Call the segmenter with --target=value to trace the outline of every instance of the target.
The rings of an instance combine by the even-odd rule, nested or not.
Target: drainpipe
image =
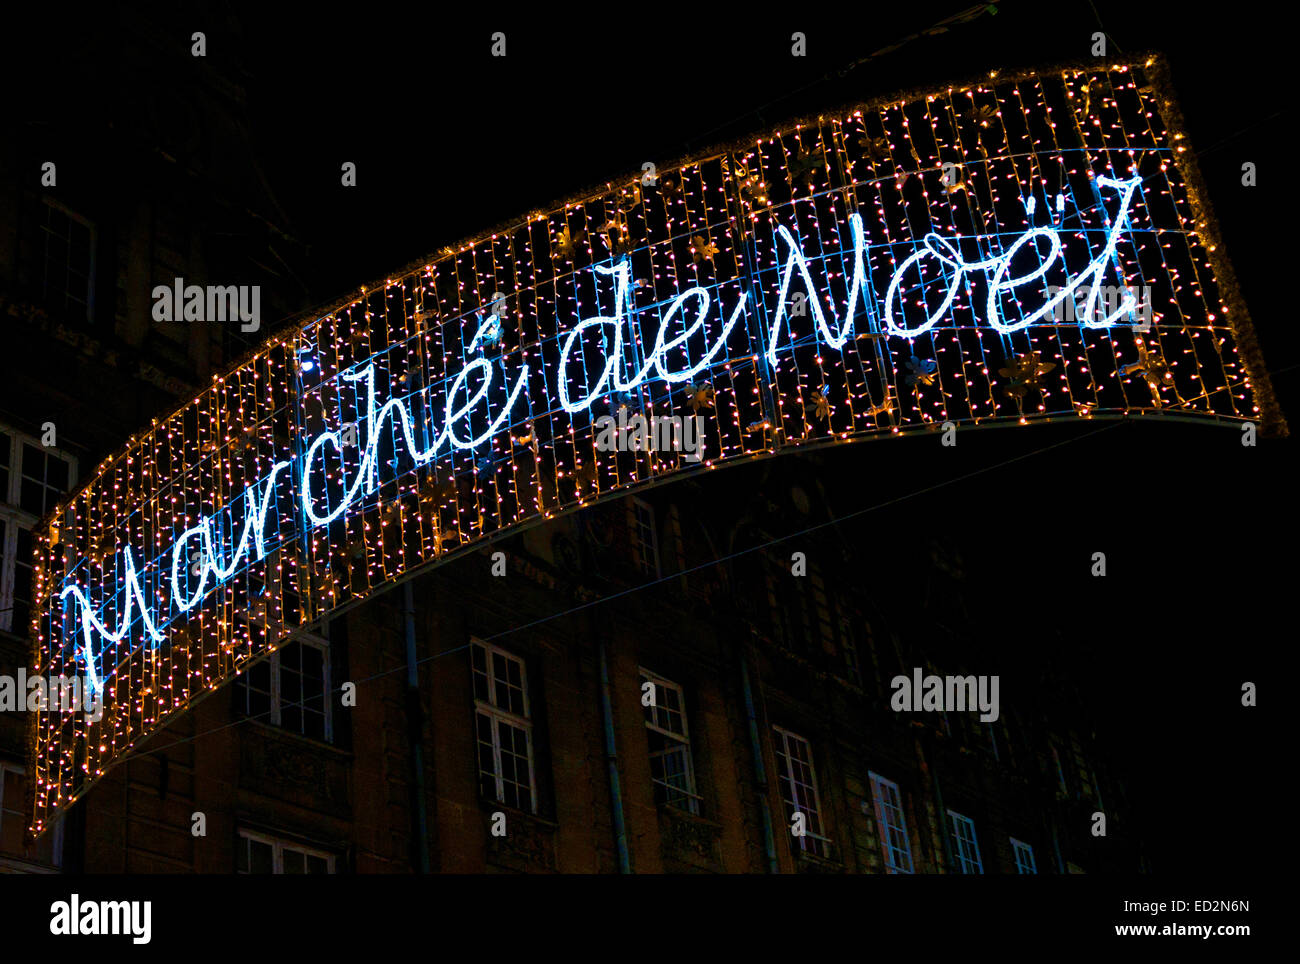
[[[1066,875],[1066,867],[1061,853],[1057,826],[1057,822],[1054,815],[1049,814],[1048,820],[1051,832],[1051,836],[1053,848],[1059,874]]]
[[[946,866],[948,873],[953,873],[955,869],[949,838],[950,834],[949,823],[946,809],[943,802],[940,780],[933,761],[937,758],[937,752],[932,750],[929,768],[929,773],[938,807],[940,838]],[[918,739],[918,749],[921,743]]]
[[[631,874],[630,863],[617,762],[614,725],[612,715],[612,705],[605,643],[602,637],[598,645],[601,688],[601,701],[605,741],[605,748],[608,770],[611,798],[612,820],[616,841],[619,872],[623,874]]]
[[[742,687],[750,737],[751,749],[759,793],[760,813],[763,827],[765,848],[769,872],[775,874],[781,872],[777,858],[768,795],[768,786],[762,754],[747,658],[742,648],[739,653]]]
[[[423,756],[423,723],[420,696],[416,644],[415,613],[413,582],[408,580],[403,586],[403,607],[407,672],[407,712],[415,804],[415,823],[418,871],[422,874],[430,874],[429,844],[425,776]]]

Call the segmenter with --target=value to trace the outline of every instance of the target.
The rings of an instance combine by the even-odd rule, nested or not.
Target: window
[[[44,448],[23,440],[18,481],[18,504],[22,510],[38,518],[42,517],[57,504],[60,496],[68,490],[69,467],[66,461]]]
[[[1097,800],[1095,776],[1085,758],[1081,744],[1077,737],[1071,734],[1071,744],[1073,752],[1073,758],[1080,788],[1079,795],[1090,800]]]
[[[630,524],[634,555],[638,566],[643,573],[658,578],[659,574],[659,556],[654,511],[648,502],[633,497],[630,501]]]
[[[859,686],[863,683],[860,658],[852,624],[848,616],[841,616],[841,623],[842,657],[847,678],[852,683]]]
[[[15,764],[0,762],[0,873],[5,872],[5,866],[16,866],[26,871],[60,866],[62,855],[62,837],[65,824],[60,820],[32,845],[25,842],[27,793],[26,775],[23,767]],[[5,858],[14,858],[19,862],[13,865]]]
[[[995,760],[1000,762],[1000,757],[996,732],[996,722],[987,722],[982,724],[986,728],[987,740],[987,746],[992,753]]]
[[[40,211],[39,238],[40,264],[37,275],[45,303],[69,320],[93,321],[94,261],[94,229],[90,222],[49,199],[45,199]]]
[[[784,642],[789,648],[807,657],[812,638],[810,610],[804,579],[797,579],[782,578],[779,583],[782,599],[782,609],[780,615],[783,625]]]
[[[973,821],[949,809],[948,813],[951,824],[954,853],[957,869],[964,874],[982,874],[983,870]]]
[[[696,790],[683,692],[681,687],[642,668],[639,673],[645,722],[648,733],[651,769],[655,802],[698,815],[700,799]],[[651,695],[647,706],[646,694]]]
[[[837,640],[833,618],[834,602],[829,596],[818,565],[815,561],[810,561],[808,571],[808,585],[812,591],[811,607],[815,615],[818,636],[823,650],[829,654],[834,654]]]
[[[236,853],[236,872],[241,874],[335,874],[335,856],[326,852],[264,835],[241,830]]]
[[[804,835],[791,835],[802,852],[825,858],[829,855],[829,840],[824,835],[815,771],[810,744],[797,735],[774,725],[774,749],[778,766],[778,780],[786,815],[787,827],[792,827],[796,812],[803,815]]]
[[[0,853],[13,855],[22,854],[24,850],[25,786],[25,778],[23,769],[12,765],[0,763]]]
[[[471,644],[471,654],[480,791],[483,797],[529,813],[536,813],[536,800],[530,707],[528,695],[526,668],[523,660],[494,646],[475,641]]]
[[[1036,874],[1037,872],[1032,846],[1014,838],[1009,838],[1013,850],[1017,871],[1021,874]]]
[[[1054,743],[1049,743],[1049,745],[1058,780],[1058,795],[1062,798],[1068,797],[1068,791],[1065,777],[1059,754]]]
[[[0,425],[0,628],[22,635],[26,635],[30,615],[32,580],[32,530],[47,512],[53,509],[75,480],[76,460],[54,448],[42,446],[38,440]]]
[[[324,742],[332,741],[329,652],[327,641],[316,637],[307,637],[292,642],[249,667],[239,678],[239,696],[246,714],[295,733]]]
[[[869,773],[877,821],[879,825],[887,873],[913,873],[909,839],[898,785],[874,773]]]

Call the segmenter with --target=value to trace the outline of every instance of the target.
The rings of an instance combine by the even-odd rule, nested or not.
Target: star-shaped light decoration
[[[734,168],[732,176],[739,186],[739,198],[753,206],[763,206],[767,205],[766,186],[757,167],[752,172],[747,163],[740,163]]]
[[[682,182],[680,177],[677,173],[659,174],[657,185],[660,195],[666,202],[678,199],[682,192]]]
[[[1162,407],[1163,403],[1159,393],[1159,389],[1173,384],[1174,378],[1167,361],[1155,350],[1148,348],[1141,338],[1135,340],[1139,356],[1138,361],[1126,364],[1120,370],[1121,375],[1141,374],[1150,388],[1154,404],[1158,407]]]
[[[828,419],[831,412],[831,406],[829,400],[830,385],[823,384],[815,396],[814,400],[815,404],[815,418],[820,421]]]
[[[871,415],[892,413],[893,409],[893,404],[891,398],[887,397],[880,403],[872,406],[867,410],[867,414]]]
[[[693,412],[698,413],[702,409],[711,409],[714,405],[714,388],[708,384],[698,385],[688,384],[685,388],[685,392],[688,397],[688,402]]]
[[[364,558],[367,548],[363,537],[359,535],[355,535],[348,540],[347,547],[353,559],[359,559]]]
[[[826,165],[825,160],[819,151],[805,151],[801,149],[798,153],[791,156],[787,162],[792,182],[804,183],[811,187],[815,173],[820,169],[824,169]]]
[[[603,233],[607,248],[613,257],[618,257],[632,252],[633,244],[626,226],[613,219],[606,223]]]
[[[526,433],[516,436],[512,436],[512,440],[515,445],[519,447],[529,447],[535,456],[539,451],[539,445],[535,431],[530,428]]]
[[[556,251],[564,261],[572,261],[578,250],[578,246],[583,237],[583,232],[579,231],[576,235],[571,232],[570,228],[566,225],[557,236],[556,243]]]
[[[1015,356],[1009,359],[1006,367],[999,369],[999,374],[1012,380],[1005,390],[1008,395],[1022,399],[1032,389],[1041,388],[1041,376],[1051,371],[1056,367],[1055,363],[1042,361],[1040,352],[1034,351],[1022,356]]]
[[[457,487],[453,478],[449,476],[430,475],[420,488],[421,500],[442,503],[454,498],[457,494]]]
[[[435,514],[434,519],[435,524],[433,536],[432,535],[433,548],[436,553],[442,553],[455,546],[459,541],[458,534],[455,530],[443,531]]]
[[[928,386],[933,384],[938,363],[931,359],[920,359],[914,354],[906,364],[909,373],[906,377],[907,384],[911,386]]]
[[[581,495],[583,489],[589,488],[595,485],[597,477],[597,473],[596,466],[594,462],[589,461],[584,463],[575,470],[574,475],[575,480],[578,486],[578,494]]]
[[[697,264],[706,260],[712,262],[714,257],[719,251],[705,235],[696,235],[692,240],[691,248],[694,260]]]
[[[878,164],[889,158],[889,142],[887,138],[882,136],[871,138],[864,132],[859,135],[859,145],[864,148],[871,161]]]
[[[643,200],[639,182],[639,180],[631,184],[631,190],[620,195],[618,205],[618,209],[624,218],[631,213],[637,208],[641,206]]]
[[[763,207],[769,203],[765,183],[758,174],[750,176],[741,183],[740,191],[743,198],[753,206]]]

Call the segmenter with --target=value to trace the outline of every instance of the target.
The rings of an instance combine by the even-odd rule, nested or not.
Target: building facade
[[[27,767],[26,714],[0,712],[0,869],[19,872],[374,873],[558,872],[563,873],[1072,873],[1144,869],[1120,780],[1106,770],[1081,702],[1058,677],[1010,695],[997,720],[983,723],[978,712],[899,712],[890,704],[895,676],[973,673],[971,656],[996,648],[996,626],[952,548],[930,545],[884,572],[873,555],[828,522],[861,507],[824,484],[830,460],[858,458],[850,452],[760,461],[564,515],[393,587],[296,638],[193,708],[107,774],[52,830],[33,842],[24,836]],[[290,267],[302,254],[241,139],[242,88],[225,73],[186,61],[169,75],[191,78],[185,91],[126,77],[113,102],[148,104],[125,122],[90,128],[109,165],[64,161],[56,138],[6,138],[0,209],[1,314],[10,358],[0,396],[0,674],[30,666],[31,535],[79,478],[129,436],[231,362],[307,301]],[[262,285],[265,326],[255,335],[229,324],[154,321],[150,291],[174,281]],[[139,61],[176,55],[149,24],[133,23],[116,40],[147,47]],[[1103,847],[1092,833],[1095,813],[1111,817]]]
[[[32,575],[32,536],[61,498],[140,426],[181,400],[264,337],[268,327],[305,306],[292,266],[303,256],[248,147],[244,116],[246,95],[236,69],[189,57],[173,38],[187,26],[163,10],[132,9],[90,18],[65,36],[71,73],[32,88],[25,113],[13,113],[0,152],[0,313],[6,343],[0,387],[0,674],[13,678],[19,666],[30,666],[29,627]],[[24,712],[0,712],[0,809],[0,868],[49,869],[61,864],[61,830],[27,846],[18,830],[28,771]],[[245,325],[154,321],[152,291],[181,277],[187,283],[258,284],[264,293],[261,332],[244,331]],[[24,118],[46,116],[41,97],[64,87],[77,91],[75,115],[59,126]]]

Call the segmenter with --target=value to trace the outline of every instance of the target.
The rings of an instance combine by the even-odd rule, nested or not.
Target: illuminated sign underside
[[[960,426],[1149,415],[1282,425],[1257,359],[1244,307],[1225,281],[1183,136],[1168,127],[1173,108],[1158,61],[1141,65],[1037,73],[875,105],[788,129],[586,197],[454,250],[268,342],[253,358],[129,443],[70,501],[37,551],[37,673],[81,675],[104,692],[104,715],[36,714],[34,829],[38,831],[141,739],[301,628],[393,581],[505,531],[671,475],[801,446]],[[635,416],[704,415],[702,461],[677,452],[598,449],[595,420],[625,408]]]

